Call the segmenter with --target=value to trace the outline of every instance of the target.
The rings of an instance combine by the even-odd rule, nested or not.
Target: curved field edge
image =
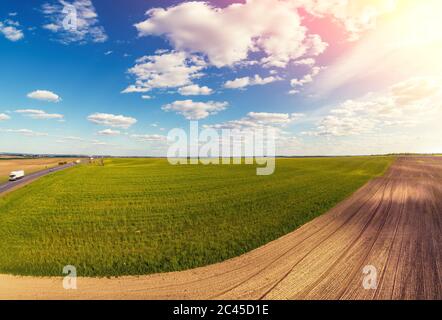
[[[113,159],[105,161],[105,166],[90,165],[77,167],[45,177],[0,199],[0,273],[41,276],[61,276],[65,265],[75,265],[80,276],[111,276],[136,275],[183,270],[216,263],[245,253],[282,236],[329,210],[373,178],[382,175],[393,161],[394,157],[350,157],[343,158],[278,159],[276,173],[271,176],[256,176],[255,166],[170,166],[165,159]]]

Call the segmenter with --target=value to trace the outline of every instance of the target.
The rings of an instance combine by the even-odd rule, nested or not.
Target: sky
[[[260,0],[226,1],[116,0],[65,0],[29,1],[2,0],[0,10],[0,152],[109,155],[122,156],[164,156],[167,151],[167,133],[174,128],[189,128],[189,121],[199,121],[200,128],[231,129],[274,128],[277,133],[277,155],[349,155],[411,152],[442,153],[442,19],[442,2],[438,0]]]

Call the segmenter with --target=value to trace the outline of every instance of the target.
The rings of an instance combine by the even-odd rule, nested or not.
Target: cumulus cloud
[[[147,92],[157,88],[163,89],[168,88],[173,88],[191,85],[193,80],[202,76],[201,72],[206,66],[205,61],[195,56],[189,57],[185,52],[159,52],[155,55],[145,56],[136,60],[136,65],[127,71],[136,78],[135,84],[131,85],[125,89],[122,93]]]
[[[442,107],[440,100],[442,97],[442,80],[433,78],[414,78],[394,85],[385,93],[371,93],[358,99],[345,101],[345,102],[330,110],[328,114],[320,120],[315,130],[304,132],[303,135],[318,136],[348,136],[372,133],[384,128],[395,126],[406,127],[414,126],[436,115],[433,114]]]
[[[225,88],[233,89],[242,88],[246,87],[250,85],[250,78],[248,77],[244,77],[240,78],[237,78],[233,80],[228,80],[224,85]]]
[[[75,42],[81,43],[92,42],[100,43],[101,42],[105,42],[108,38],[103,27],[99,23],[98,16],[94,6],[90,0],[76,0],[72,2],[60,0],[56,3],[46,3],[42,5],[42,10],[48,22],[42,27],[58,35],[58,40],[62,43],[67,44]],[[69,18],[73,16],[73,20]]]
[[[122,92],[147,92],[155,88],[179,88],[178,92],[184,95],[194,95],[209,94],[209,90],[201,90],[199,86],[192,83],[192,79],[201,77],[203,69],[213,66],[220,68],[227,66],[247,67],[257,65],[272,69],[271,75],[276,77],[259,78],[258,74],[230,80],[224,84],[224,88],[244,88],[248,86],[269,83],[277,80],[279,72],[290,64],[312,67],[312,73],[300,79],[293,79],[291,94],[299,93],[301,87],[310,82],[320,69],[315,67],[316,57],[322,54],[329,45],[322,40],[320,35],[312,33],[304,23],[305,14],[316,19],[329,18],[343,25],[353,40],[365,31],[375,27],[377,18],[395,9],[395,0],[346,1],[338,0],[325,1],[313,0],[269,0],[265,1],[245,0],[240,3],[235,3],[220,7],[208,1],[189,1],[163,8],[154,8],[146,11],[146,19],[134,25],[140,36],[156,35],[166,38],[174,49],[173,54],[166,51],[157,52],[155,56],[144,57],[147,61],[139,61],[129,72],[135,75],[136,81]],[[156,59],[170,59],[174,70],[169,73],[157,70]],[[197,71],[190,71],[191,67],[197,67]],[[195,65],[192,59],[201,61]]]
[[[353,41],[358,39],[361,33],[367,30],[374,28],[379,17],[390,12],[394,11],[397,5],[398,0],[371,0],[353,1],[331,0],[324,1],[322,0],[297,0],[296,2],[312,15],[320,17],[327,16],[331,16],[336,20],[341,23],[349,33],[349,40]]]
[[[121,134],[121,132],[117,130],[107,129],[103,130],[102,130],[98,132],[98,135],[109,136],[116,136]]]
[[[10,120],[8,119],[10,119],[10,115],[9,117],[8,115],[4,113],[0,113],[0,121]]]
[[[60,114],[51,114],[46,112],[42,110],[30,109],[20,109],[15,111],[17,113],[22,114],[33,119],[43,120],[52,119],[63,120],[64,116]]]
[[[20,30],[20,25],[18,22],[8,19],[7,19],[2,22],[0,20],[0,33],[4,35],[8,40],[15,42],[20,40],[24,38],[24,34],[22,30]]]
[[[155,35],[166,37],[176,50],[203,54],[207,57],[211,64],[218,67],[229,66],[248,60],[250,53],[260,51],[264,57],[260,63],[266,66],[285,67],[288,63],[307,55],[317,55],[323,52],[327,46],[318,35],[308,34],[307,28],[303,26],[298,10],[300,6],[297,1],[268,0],[264,1],[248,0],[244,3],[235,3],[223,8],[216,7],[207,2],[194,1],[182,3],[168,8],[155,8],[147,11],[148,19],[135,25],[140,36]]]
[[[96,124],[106,126],[117,128],[127,129],[136,123],[137,121],[135,118],[123,116],[124,115],[118,115],[102,113],[95,113],[87,117],[88,121],[89,121]]]
[[[199,87],[201,86],[194,84],[192,85],[191,85],[179,88],[178,91],[181,95],[186,96],[205,95],[211,95],[213,92],[214,91],[210,88],[206,86]]]
[[[61,97],[54,93],[50,91],[46,90],[37,90],[28,94],[27,97],[33,99],[44,101],[53,102],[59,102],[62,100]]]
[[[311,33],[303,23],[303,17],[307,14],[316,18],[330,17],[343,25],[353,40],[363,32],[375,26],[378,17],[395,9],[395,0],[346,1],[338,0],[325,1],[313,0],[270,0],[266,1],[246,0],[242,3],[234,3],[220,8],[208,1],[190,1],[163,8],[154,8],[147,11],[145,20],[134,25],[140,36],[156,35],[166,37],[174,49],[174,56],[167,56],[173,54],[164,51],[158,52],[156,56],[145,57],[148,68],[144,68],[142,61],[138,61],[136,66],[129,71],[136,76],[136,82],[122,92],[147,92],[155,88],[177,88],[182,95],[194,95],[209,94],[209,89],[202,90],[191,80],[202,76],[202,70],[211,66],[220,67],[231,66],[245,67],[258,64],[272,69],[274,77],[247,76],[227,81],[224,88],[244,88],[248,86],[265,84],[281,79],[275,75],[289,64],[312,67],[312,72],[303,78],[292,80],[291,94],[299,93],[301,87],[311,82],[321,69],[315,66],[316,61],[315,57],[321,55],[328,46],[318,34]],[[156,72],[156,58],[165,55],[170,61],[175,71],[163,74],[162,69]],[[201,62],[194,65],[190,59],[197,59]],[[188,70],[192,67],[198,67],[196,71]]]
[[[168,111],[174,111],[179,114],[183,115],[186,119],[191,120],[200,120],[206,118],[210,115],[214,115],[221,111],[225,110],[229,104],[226,102],[216,102],[212,101],[206,102],[195,102],[191,100],[185,100],[181,101],[176,101],[170,104],[164,105],[161,110]]]
[[[255,77],[245,77],[239,78],[232,80],[227,81],[224,85],[225,88],[232,89],[239,89],[244,88],[248,86],[263,85],[271,83],[282,79],[278,77],[272,76],[262,78],[258,75],[253,76]]]

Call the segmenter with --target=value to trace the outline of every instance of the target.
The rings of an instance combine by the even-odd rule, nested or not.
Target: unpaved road
[[[125,277],[108,279],[78,278],[78,290],[63,290],[61,278],[39,278],[0,276],[0,298],[29,299],[442,299],[442,158],[421,158],[401,158],[396,161],[384,177],[373,180],[348,199],[327,213],[285,236],[245,255],[217,264],[188,271],[137,277]],[[377,269],[377,290],[366,290],[363,286],[363,268],[369,264]]]

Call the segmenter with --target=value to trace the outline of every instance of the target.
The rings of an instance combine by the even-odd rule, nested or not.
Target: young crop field
[[[255,167],[250,165],[188,166],[172,166],[164,159],[107,159],[104,166],[83,165],[50,175],[0,198],[0,273],[46,276],[52,275],[61,276],[64,265],[75,265],[79,276],[107,276],[136,275],[181,270],[214,263],[242,254],[290,232],[328,210],[355,191],[369,180],[384,173],[394,157],[350,157],[341,158],[278,159],[275,173],[270,176],[257,176]]]

